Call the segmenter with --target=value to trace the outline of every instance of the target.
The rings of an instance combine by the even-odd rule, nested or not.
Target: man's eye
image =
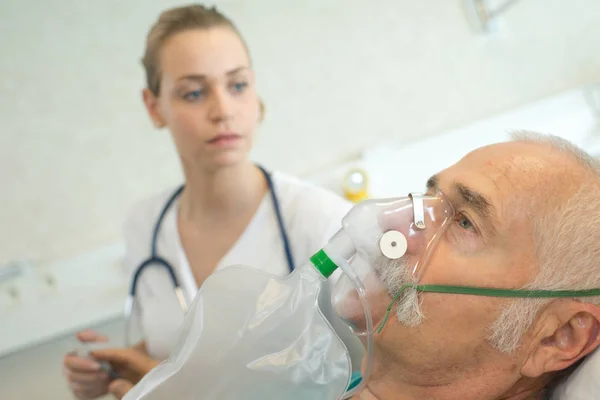
[[[461,214],[458,214],[456,220],[458,224],[461,228],[466,230],[473,231],[475,230],[474,226],[469,219],[465,216]]]

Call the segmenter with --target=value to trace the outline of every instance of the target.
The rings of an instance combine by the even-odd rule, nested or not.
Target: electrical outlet
[[[41,298],[57,295],[59,291],[58,288],[57,278],[52,274],[48,272],[45,272],[37,274],[36,286],[37,292]]]
[[[19,306],[22,302],[21,296],[22,294],[17,285],[13,283],[6,284],[0,285],[0,310],[5,311],[9,311]]]
[[[0,309],[5,310],[10,310],[25,303],[29,300],[31,295],[28,284],[30,274],[32,270],[32,266],[28,261],[22,260],[16,260],[0,266]]]

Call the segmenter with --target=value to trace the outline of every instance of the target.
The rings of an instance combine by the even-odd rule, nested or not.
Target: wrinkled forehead
[[[543,207],[544,201],[554,198],[555,194],[564,190],[564,172],[570,167],[561,155],[554,154],[543,147],[515,142],[510,142],[480,148],[468,154],[455,164],[436,175],[438,188],[444,192],[455,208],[463,206],[476,208],[482,204],[487,205],[485,212],[496,228],[509,229],[529,221],[528,217]],[[474,211],[481,211],[481,206]]]
[[[475,150],[467,154],[455,166],[473,168],[486,175],[491,179],[497,181],[502,180],[506,180],[513,185],[523,182],[528,177],[534,177],[538,178],[543,175],[551,165],[550,160],[552,158],[545,154],[536,146],[531,146],[515,142],[511,142],[487,146]]]
[[[546,145],[523,142],[507,142],[483,147],[468,154],[454,166],[461,168],[473,170],[492,183],[497,188],[500,195],[507,194],[511,198],[519,197],[521,201],[559,195],[570,188],[575,188],[581,182],[578,178],[581,168],[572,160],[557,150]]]

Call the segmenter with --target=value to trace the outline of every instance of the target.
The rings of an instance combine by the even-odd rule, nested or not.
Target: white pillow
[[[598,349],[593,353],[591,353],[573,373],[563,382],[557,386],[552,395],[552,400],[591,400],[600,398],[600,352]]]

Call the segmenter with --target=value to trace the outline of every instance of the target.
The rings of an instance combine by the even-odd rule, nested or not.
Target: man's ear
[[[158,97],[147,88],[142,91],[142,97],[148,113],[155,127],[159,128],[163,128],[166,124],[163,117],[159,107]]]
[[[594,350],[600,343],[600,307],[592,304],[580,302],[576,300],[563,300],[552,303],[537,322],[539,335],[535,339],[533,349],[521,370],[522,374],[529,377],[538,377],[545,373],[564,370]]]

